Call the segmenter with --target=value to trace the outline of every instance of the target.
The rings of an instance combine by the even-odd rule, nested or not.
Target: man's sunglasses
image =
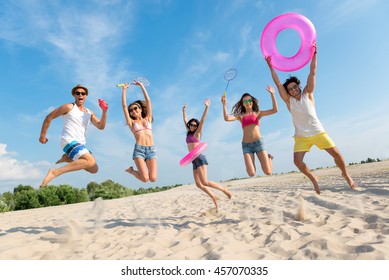
[[[78,96],[82,95],[83,96],[87,95],[86,94],[86,92],[75,91],[77,92],[73,93]]]

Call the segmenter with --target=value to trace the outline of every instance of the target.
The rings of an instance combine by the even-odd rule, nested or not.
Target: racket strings
[[[229,81],[235,78],[237,74],[237,70],[235,69],[230,69],[225,73],[224,78],[225,80]]]

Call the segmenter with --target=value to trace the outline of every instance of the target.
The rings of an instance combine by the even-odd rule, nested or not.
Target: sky
[[[0,94],[1,98],[0,123],[0,193],[11,191],[20,184],[38,187],[48,171],[62,154],[59,142],[63,124],[61,118],[53,120],[47,133],[48,143],[44,145],[38,141],[42,124],[46,115],[58,106],[72,102],[71,90],[78,82],[90,88],[86,106],[101,117],[101,112],[97,100],[102,97],[109,105],[106,129],[101,131],[90,125],[87,138],[87,146],[93,153],[99,166],[99,172],[95,174],[79,171],[64,174],[52,181],[52,185],[67,184],[82,188],[92,181],[100,183],[110,179],[132,189],[194,183],[191,164],[182,168],[178,161],[187,154],[186,135],[181,109],[186,103],[188,118],[201,118],[204,108],[204,99],[210,98],[211,104],[203,130],[202,141],[207,142],[208,179],[216,181],[247,177],[241,147],[242,131],[240,122],[224,122],[220,99],[226,85],[223,75],[229,68],[237,68],[238,76],[228,84],[227,107],[229,112],[244,92],[249,92],[260,100],[260,109],[271,109],[271,100],[265,86],[274,85],[259,46],[262,31],[271,19],[286,12],[297,12],[310,19],[317,32],[318,62],[315,95],[317,113],[326,130],[344,156],[346,163],[359,162],[368,158],[389,159],[389,91],[386,83],[389,61],[389,38],[386,33],[389,26],[389,2],[385,0],[324,0],[320,1],[240,0],[135,0],[57,1],[29,0],[14,1],[2,0],[0,4]],[[126,124],[121,106],[121,90],[115,84],[130,81],[139,76],[146,76],[152,84],[147,88],[153,105],[153,135],[158,154],[158,178],[156,182],[142,183],[123,170],[134,164],[132,158],[134,138]],[[277,93],[279,113],[262,118],[260,129],[269,153],[274,154],[273,173],[297,171],[293,163],[293,126],[289,112]],[[292,56],[299,50],[300,38],[294,29],[286,29],[276,37],[277,47],[284,56]],[[333,159],[325,152],[314,147],[306,156],[306,162],[310,168],[334,166]],[[297,76],[305,84],[309,69],[309,65],[291,73],[277,71],[282,82],[291,74]],[[139,87],[129,87],[126,103],[143,97]],[[264,176],[257,159],[257,176]]]

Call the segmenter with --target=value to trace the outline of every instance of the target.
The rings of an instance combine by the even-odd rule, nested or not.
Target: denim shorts
[[[243,154],[249,153],[250,154],[255,154],[260,152],[264,150],[265,150],[265,145],[263,139],[264,138],[260,138],[260,139],[254,142],[248,143],[246,143],[242,142],[242,146]]]
[[[141,158],[145,160],[157,159],[157,152],[155,146],[144,146],[136,144],[135,145],[133,155],[133,159],[137,158]]]
[[[193,166],[193,170],[195,170],[199,167],[203,165],[208,165],[207,159],[206,159],[205,155],[201,154],[198,157],[192,161]]]

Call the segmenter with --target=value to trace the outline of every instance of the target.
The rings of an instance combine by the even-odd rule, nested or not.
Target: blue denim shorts
[[[255,142],[247,143],[242,142],[242,146],[243,154],[249,153],[250,154],[255,154],[260,152],[266,149],[265,146],[263,139],[264,138],[261,138]]]
[[[133,155],[133,159],[137,158],[141,158],[145,160],[157,159],[157,151],[155,147],[156,146],[144,146],[136,144],[135,145]]]
[[[198,157],[192,161],[193,166],[193,170],[195,170],[199,167],[203,165],[208,165],[207,159],[206,159],[205,155],[201,154]]]

